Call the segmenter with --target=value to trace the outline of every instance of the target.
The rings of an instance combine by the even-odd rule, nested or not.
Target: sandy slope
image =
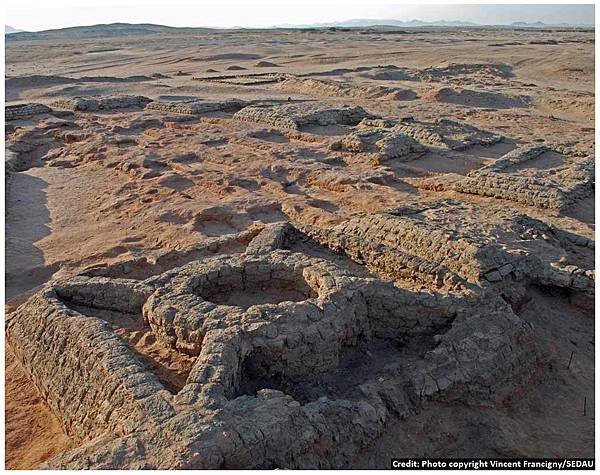
[[[47,407],[21,366],[16,360],[11,350],[7,348],[5,354],[5,361],[7,377],[5,381],[6,402],[5,413],[6,441],[5,441],[6,457],[5,461],[7,469],[34,469],[42,462],[70,446],[69,440],[64,434],[59,420]]]

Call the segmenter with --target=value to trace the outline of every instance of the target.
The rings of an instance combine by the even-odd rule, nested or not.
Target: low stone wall
[[[120,95],[115,96],[83,97],[78,97],[60,100],[53,103],[52,106],[61,109],[66,109],[74,111],[93,111],[110,110],[135,107],[144,107],[153,100],[143,96]]]
[[[468,176],[453,185],[453,189],[459,192],[510,200],[531,206],[545,208],[556,209],[560,209],[566,206],[568,201],[564,192],[555,188],[550,188],[542,181],[534,179],[512,176],[501,175],[496,173],[490,173],[483,171]]]
[[[196,115],[208,112],[221,111],[237,111],[248,105],[248,102],[237,99],[228,99],[230,100],[218,101],[209,101],[197,100],[181,102],[171,102],[155,101],[151,102],[146,106],[146,110],[169,112],[191,115]]]
[[[532,178],[497,172],[517,162],[510,157],[496,166],[482,169],[470,173],[465,178],[458,180],[451,185],[453,189],[460,192],[511,200],[531,206],[552,209],[562,210],[593,193],[595,187],[593,165],[579,164],[576,170],[568,170],[559,176],[554,176],[551,181],[540,178]],[[532,158],[527,156],[520,161],[525,161]],[[557,186],[556,180],[560,181],[563,185]],[[593,162],[593,157],[586,162]]]
[[[427,150],[425,147],[412,138],[405,134],[394,129],[374,128],[367,128],[363,127],[331,143],[330,148],[333,150],[337,150],[355,153],[364,153],[376,155],[375,163],[378,164],[394,159],[405,161],[413,160],[423,155]]]
[[[331,249],[344,252],[353,260],[366,266],[381,276],[393,280],[411,280],[416,284],[432,286],[440,289],[457,290],[464,290],[468,288],[468,281],[444,265],[401,250],[381,242],[378,237],[368,231],[355,233],[350,235],[339,228],[329,230],[298,224],[299,228],[319,242]]]
[[[42,114],[51,113],[52,109],[49,107],[42,104],[36,103],[30,103],[26,104],[13,105],[5,106],[5,120],[8,121],[30,118],[32,116]]]
[[[343,252],[353,260],[364,265],[380,276],[406,285],[407,281],[415,286],[423,285],[444,291],[478,292],[478,287],[501,283],[506,280],[528,282],[565,288],[589,294],[593,290],[595,276],[592,270],[558,262],[560,254],[566,259],[565,242],[572,243],[594,249],[594,242],[583,237],[547,226],[543,222],[517,214],[508,221],[499,221],[496,225],[506,236],[498,241],[493,232],[489,236],[474,225],[471,230],[465,226],[462,234],[446,228],[435,221],[416,217],[410,211],[392,210],[388,213],[360,214],[329,230],[309,225],[296,224],[301,230],[328,248]],[[547,261],[536,252],[536,239],[543,240],[542,249],[551,244],[556,246],[557,262]],[[524,237],[532,232],[545,237]],[[448,211],[453,212],[450,204]]]
[[[216,75],[201,77],[194,77],[193,79],[198,81],[209,82],[244,85],[244,86],[278,82],[282,81],[291,75],[283,73],[254,73],[256,74]]]
[[[531,145],[515,149],[499,158],[491,164],[484,167],[487,172],[500,172],[510,167],[524,163],[533,159],[550,150],[546,145]]]
[[[482,306],[466,320],[454,324],[447,333],[440,336],[438,346],[427,354],[421,371],[413,377],[412,383],[418,397],[449,402],[460,402],[475,406],[488,404],[490,399],[502,404],[520,387],[530,379],[532,373],[545,363],[545,356],[539,353],[531,327],[511,312],[505,302],[492,297],[487,305]]]
[[[421,221],[416,221],[407,217],[401,217],[390,214],[381,213],[359,215],[336,227],[335,231],[340,238],[340,243],[347,243],[348,247],[364,243],[383,244],[389,248],[405,253],[407,262],[412,257],[413,263],[409,264],[412,269],[425,275],[434,275],[443,277],[450,271],[457,274],[467,281],[478,282],[485,273],[497,266],[497,261],[501,256],[501,252],[496,248],[497,253],[489,250],[490,255],[487,259],[482,255],[481,246],[464,238],[449,239],[444,231]]]
[[[424,122],[411,119],[405,119],[395,125],[394,129],[407,135],[424,144],[436,147],[454,150],[463,150],[476,145],[489,146],[502,141],[505,137],[478,128],[469,124],[448,119],[442,119],[432,122]]]
[[[282,248],[287,234],[293,230],[293,226],[286,222],[268,224],[253,238],[246,249],[246,254],[266,254],[278,249]]]
[[[258,123],[282,129],[296,130],[304,126],[315,125],[319,125],[323,126],[340,124],[351,125],[357,125],[363,118],[371,116],[359,106],[351,107],[338,107],[318,106],[302,104],[288,104],[290,105],[266,106],[253,106],[245,107],[234,115],[234,119],[245,121]]]
[[[78,441],[87,440],[107,432],[119,436],[132,431],[150,419],[158,423],[174,414],[169,395],[153,374],[146,371],[133,354],[128,346],[112,330],[109,324],[97,318],[88,317],[68,308],[59,297],[59,293],[72,296],[77,301],[77,292],[69,283],[45,290],[32,297],[25,306],[7,318],[6,335],[15,354],[29,374],[40,393],[60,419],[66,432]],[[99,299],[105,308],[113,307],[120,310],[132,294],[123,291],[123,286],[105,281],[86,280],[84,289],[90,298]]]
[[[510,167],[521,164],[534,159],[549,150],[546,146],[529,146],[514,151],[502,157],[492,164],[471,172],[466,176],[451,174],[425,179],[418,185],[425,189],[444,190],[449,189],[463,193],[474,194],[508,200],[535,207],[559,210],[564,210],[576,202],[592,194],[595,188],[595,156],[587,157],[559,170],[555,174],[545,177],[542,172],[539,177],[523,176],[517,172],[513,173],[509,172]]]
[[[265,342],[261,348],[264,358],[267,351],[285,351],[289,339],[301,340],[304,332],[321,338],[308,338],[303,344],[295,344],[286,350],[290,354],[268,357],[270,370],[283,372],[289,377],[296,375],[307,377],[313,372],[318,373],[335,367],[339,351],[343,345],[353,345],[361,334],[367,336],[374,332],[389,337],[396,335],[429,332],[442,325],[457,309],[449,303],[452,299],[433,299],[427,305],[424,298],[418,307],[410,302],[414,295],[395,288],[389,284],[352,279],[330,264],[300,255],[281,251],[266,255],[241,258],[215,259],[202,263],[193,263],[180,269],[170,284],[160,279],[160,289],[147,301],[143,312],[157,336],[181,351],[198,354],[210,319],[223,317],[231,310],[226,305],[214,303],[215,285],[219,288],[218,293],[225,296],[238,292],[259,293],[262,285],[275,293],[270,297],[275,299],[299,296],[301,301],[278,303],[278,324],[272,323],[266,335],[251,326],[241,325],[245,335],[273,338],[275,347]],[[246,319],[256,319],[267,309],[259,303],[246,310]],[[337,313],[349,305],[349,300],[356,314],[350,319]],[[345,320],[343,327],[330,326],[334,320]],[[310,327],[314,324],[320,327],[318,331]],[[425,309],[432,307],[438,310],[432,312]],[[344,287],[352,287],[351,292]]]

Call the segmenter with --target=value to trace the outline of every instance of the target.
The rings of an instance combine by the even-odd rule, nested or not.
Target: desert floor
[[[6,45],[6,104],[51,103],[61,98],[122,94],[143,95],[155,100],[218,99],[267,100],[285,103],[326,102],[333,105],[358,105],[373,114],[395,121],[410,116],[424,122],[448,117],[506,137],[501,143],[445,152],[431,151],[415,161],[374,164],[330,152],[329,141],[347,132],[333,126],[308,129],[294,136],[257,124],[233,120],[230,113],[221,111],[189,116],[132,109],[26,119],[7,125],[7,141],[20,142],[27,164],[12,177],[6,196],[6,304],[9,312],[52,278],[72,275],[91,265],[116,263],[154,250],[179,249],[211,238],[294,217],[302,222],[330,228],[355,213],[381,210],[406,203],[425,203],[447,198],[478,204],[482,209],[509,209],[594,239],[594,195],[561,212],[526,206],[513,201],[419,188],[414,180],[448,173],[467,174],[523,144],[565,145],[592,154],[594,145],[594,33],[582,31],[534,31],[499,29],[446,29],[395,34],[370,31],[311,31],[225,32],[201,35],[161,35],[43,41],[9,41]],[[355,458],[353,468],[387,467],[389,456],[432,454],[439,456],[594,456],[594,313],[574,307],[560,295],[534,290],[519,316],[535,324],[541,337],[549,342],[552,363],[522,397],[507,408],[474,408],[434,405],[409,422],[415,431],[389,431]],[[32,468],[73,444],[7,347],[6,360],[6,443],[8,468]],[[289,89],[272,82],[244,84],[215,76],[285,73],[361,86],[385,86],[402,91],[396,97],[369,97],[361,92],[342,98],[319,86]],[[567,363],[572,350],[576,355],[568,370]],[[55,125],[62,120],[70,121],[66,128]],[[584,396],[587,400],[586,417],[582,412]]]

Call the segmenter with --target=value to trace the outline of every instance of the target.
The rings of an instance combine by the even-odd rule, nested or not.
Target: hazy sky
[[[117,5],[111,5],[111,0],[104,4],[96,0],[54,0],[51,7],[39,8],[40,3],[32,0],[7,0],[5,23],[19,29],[33,31],[70,26],[117,22],[142,23],[152,23],[172,26],[255,27],[266,27],[281,24],[300,24],[339,21],[356,18],[408,20],[417,19],[427,21],[444,20],[456,20],[469,21],[481,24],[509,24],[516,21],[555,23],[594,24],[594,5],[531,4],[527,5],[511,4],[496,5],[492,4],[447,4],[438,5],[422,3],[418,5],[395,4],[324,4],[306,0],[303,5],[280,4],[258,5],[236,5],[226,1],[216,5],[192,3],[185,0],[174,0],[180,5],[172,5],[166,2],[126,0]]]

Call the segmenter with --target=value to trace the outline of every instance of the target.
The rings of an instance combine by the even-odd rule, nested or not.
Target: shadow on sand
[[[57,264],[49,267],[44,265],[45,261],[43,253],[35,244],[42,239],[50,234],[50,216],[46,204],[46,191],[47,183],[42,179],[23,173],[15,173],[12,178],[6,198],[5,231],[5,292],[7,301],[48,281],[57,269]]]

